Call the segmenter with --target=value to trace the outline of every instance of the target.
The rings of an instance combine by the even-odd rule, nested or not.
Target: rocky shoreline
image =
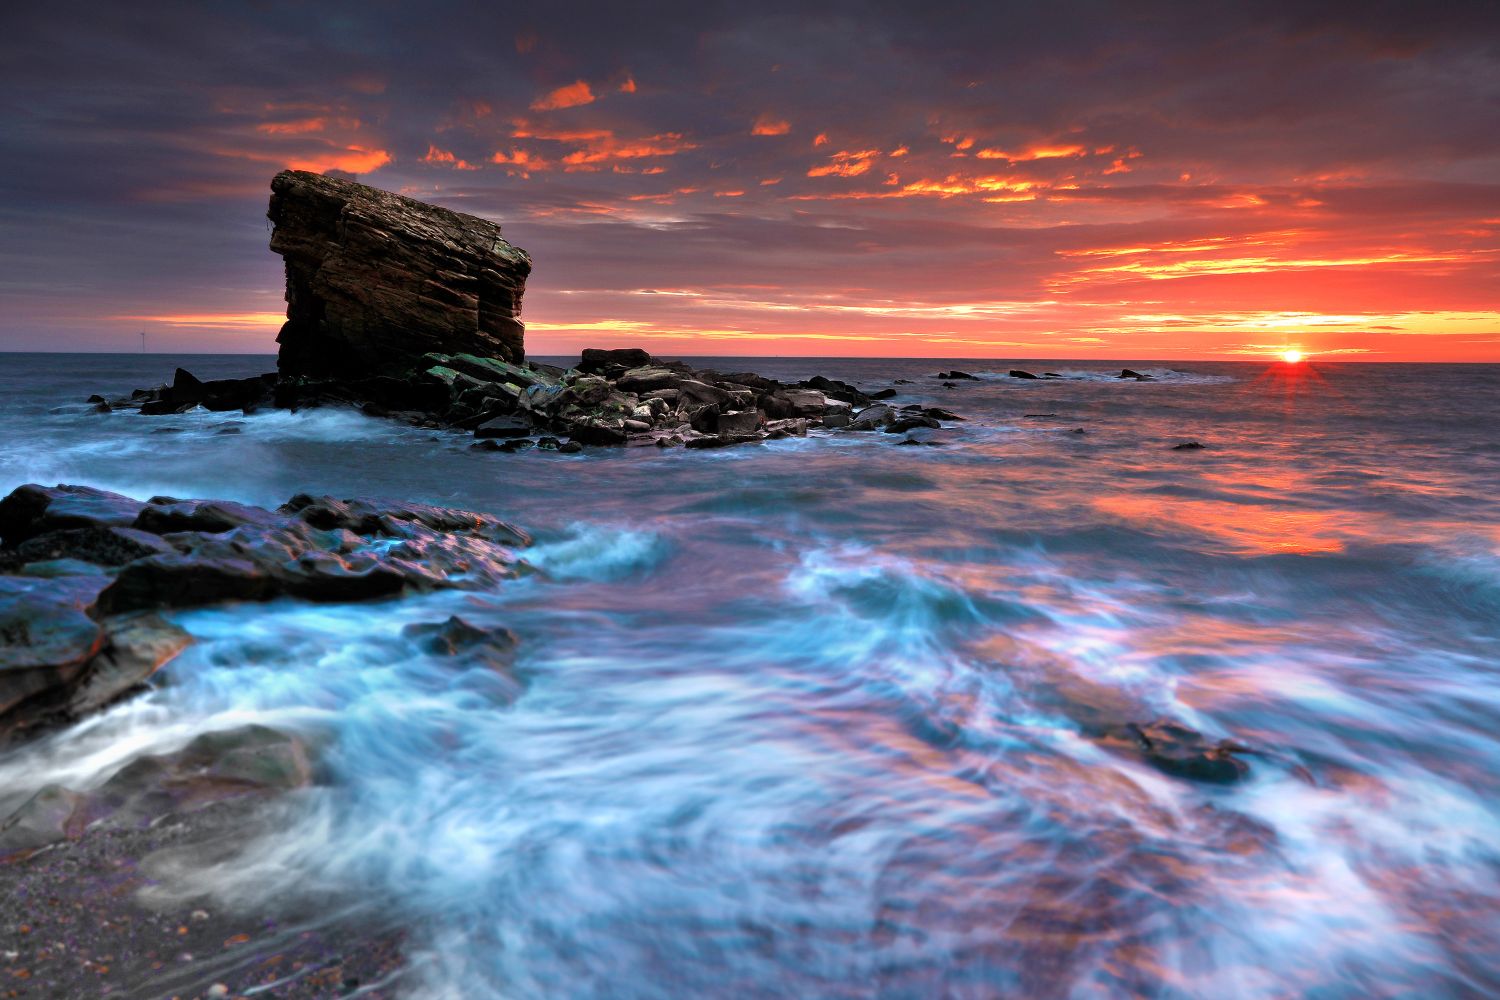
[[[532,448],[568,453],[590,446],[637,446],[713,448],[805,435],[812,429],[902,434],[964,419],[947,409],[913,403],[898,407],[881,402],[898,394],[891,388],[869,394],[848,383],[819,376],[789,384],[749,372],[723,373],[654,357],[639,349],[585,350],[576,366],[566,369],[531,362],[515,363],[468,354],[427,354],[409,371],[356,378],[321,378],[273,373],[242,379],[203,381],[179,367],[172,382],[110,398],[98,394],[88,400],[101,412],[134,410],[146,416],[188,412],[198,407],[217,412],[345,406],[417,426],[471,433],[481,450],[516,451]]]
[[[109,985],[111,996],[158,996],[167,983],[182,996],[380,996],[405,973],[401,930],[339,902],[280,900],[266,912],[232,913],[206,897],[174,895],[194,883],[173,873],[173,859],[231,858],[285,808],[325,781],[318,747],[299,736],[254,724],[201,734],[177,750],[139,756],[96,786],[48,785],[21,801],[0,794],[0,883],[7,901],[0,919],[12,927],[0,997],[82,996]],[[275,511],[221,500],[135,499],[85,486],[26,485],[0,500],[0,744],[12,752],[150,687],[153,675],[194,641],[170,616],[180,608],[281,599],[348,603],[444,589],[488,590],[535,570],[524,561],[529,535],[492,515],[419,504],[297,495]],[[1062,699],[1085,739],[1178,779],[1229,785],[1247,777],[1249,748],[1231,741],[1215,742],[1173,720],[1135,721],[1100,697],[1071,687]],[[516,637],[506,628],[481,628],[457,617],[407,626],[401,636],[415,655],[452,659],[456,669],[481,668],[500,680],[498,708],[522,695],[528,678],[516,667]]]

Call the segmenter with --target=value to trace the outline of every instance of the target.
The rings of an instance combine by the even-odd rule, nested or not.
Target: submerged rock
[[[285,259],[288,317],[279,335],[278,368],[283,375],[358,377],[409,368],[428,352],[467,353],[518,364],[524,359],[523,327],[518,317],[531,262],[526,253],[503,239],[499,224],[353,182],[303,171],[283,171],[274,177],[268,217],[274,225],[270,248]]]
[[[1149,764],[1167,774],[1192,780],[1223,784],[1234,783],[1248,776],[1250,767],[1235,754],[1247,752],[1246,747],[1229,740],[1210,741],[1197,731],[1171,720],[1158,720],[1148,723],[1130,723],[1112,735],[1126,741]]]

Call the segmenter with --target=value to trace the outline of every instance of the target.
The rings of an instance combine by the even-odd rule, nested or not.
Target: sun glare
[[[1301,361],[1304,357],[1303,352],[1295,348],[1289,348],[1279,352],[1279,357],[1288,364],[1295,364]]]

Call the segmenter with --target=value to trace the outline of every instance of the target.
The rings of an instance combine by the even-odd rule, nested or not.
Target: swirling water
[[[1492,366],[1189,364],[1147,366],[1156,382],[1117,381],[1118,365],[1050,362],[1066,381],[1010,380],[1005,362],[742,359],[715,366],[793,378],[818,373],[897,389],[970,418],[929,437],[944,447],[896,447],[893,436],[839,434],[717,451],[591,450],[581,455],[473,453],[465,440],[334,411],[253,416],[90,414],[82,397],[159,381],[179,361],[203,377],[264,371],[269,359],[5,355],[0,366],[0,490],[28,481],[88,483],[135,495],[213,496],[274,505],[300,490],[421,500],[496,512],[535,532],[538,573],[489,593],[428,595],[364,606],[228,606],[177,615],[197,639],[152,693],[0,760],[0,798],[49,783],[98,784],[133,758],[252,720],[306,736],[320,746],[327,782],[284,803],[276,827],[229,861],[182,875],[246,906],[301,892],[382,909],[410,928],[408,994],[422,997],[1465,996],[1500,993],[1500,372]],[[1165,717],[1252,747],[1250,781],[1221,787],[1169,777],[1090,738],[1097,725]],[[513,705],[492,675],[424,657],[400,630],[453,613],[517,632],[527,690]],[[928,375],[954,366],[989,375],[947,390]]]

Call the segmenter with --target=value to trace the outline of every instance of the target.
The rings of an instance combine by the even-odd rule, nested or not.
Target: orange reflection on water
[[[1348,539],[1369,534],[1369,525],[1362,523],[1368,516],[1348,511],[1301,510],[1267,505],[1245,505],[1227,501],[1136,495],[1113,495],[1094,499],[1094,508],[1149,531],[1196,532],[1218,541],[1228,551],[1239,555],[1328,554],[1343,552]]]

